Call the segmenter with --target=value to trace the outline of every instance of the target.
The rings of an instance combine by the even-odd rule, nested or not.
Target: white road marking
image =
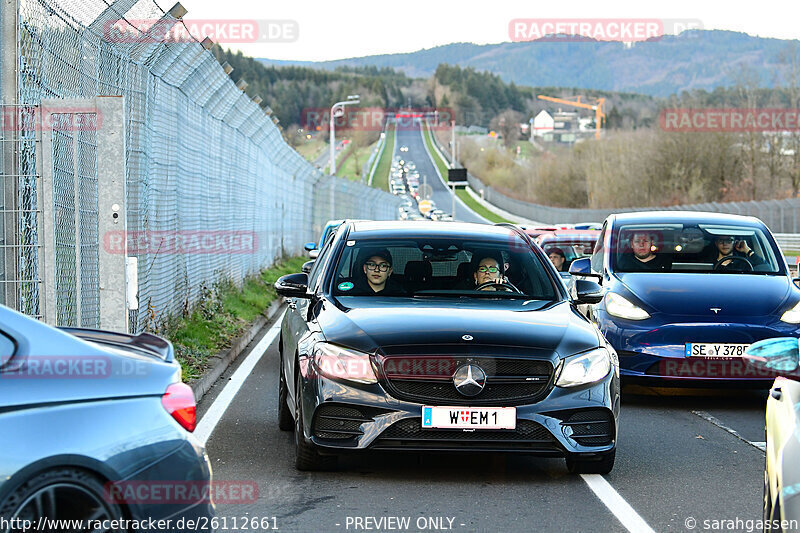
[[[582,474],[581,476],[588,486],[601,501],[614,515],[627,530],[633,533],[654,533],[654,531],[645,521],[628,503],[608,482],[605,478],[597,474]]]
[[[706,412],[702,411],[692,411],[693,414],[705,420],[736,437],[738,439],[764,452],[766,451],[766,442],[753,442],[746,439],[733,429],[723,424],[720,420]]]
[[[215,400],[198,424],[193,435],[205,446],[206,442],[213,432],[216,426],[250,374],[263,355],[279,335],[284,311],[277,316],[275,321],[265,335],[249,353],[246,358],[233,374],[225,387]]]

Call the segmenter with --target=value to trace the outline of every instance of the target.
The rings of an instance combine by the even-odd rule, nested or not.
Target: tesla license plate
[[[422,428],[478,429],[516,429],[516,407],[488,407],[482,408],[462,407],[422,406]]]
[[[742,357],[749,344],[712,343],[686,343],[686,357]]]

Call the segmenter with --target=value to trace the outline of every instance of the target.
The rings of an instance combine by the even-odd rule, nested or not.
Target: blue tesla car
[[[619,355],[621,376],[627,381],[651,382],[655,384],[701,382],[768,385],[772,380],[744,363],[742,356],[751,343],[773,337],[800,337],[800,291],[794,284],[782,253],[766,225],[757,218],[723,214],[673,211],[614,214],[606,219],[591,257],[574,261],[570,269],[572,274],[598,277],[605,294],[600,303],[581,309],[599,328]]]

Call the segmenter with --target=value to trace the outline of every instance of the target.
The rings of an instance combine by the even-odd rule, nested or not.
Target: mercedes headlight
[[[643,320],[651,317],[645,310],[631,302],[622,296],[612,292],[608,292],[605,297],[605,309],[610,315],[631,320]]]
[[[556,381],[556,385],[562,387],[571,387],[595,382],[604,378],[611,371],[612,363],[611,356],[608,350],[604,347],[600,347],[589,352],[572,356],[565,359],[561,366],[561,370]]]
[[[783,313],[780,320],[787,323],[794,324],[800,324],[800,301],[795,306]]]
[[[365,384],[374,384],[378,381],[372,366],[369,354],[364,353],[323,342],[318,342],[315,347],[313,353],[313,366],[319,374],[329,379],[350,381]]]

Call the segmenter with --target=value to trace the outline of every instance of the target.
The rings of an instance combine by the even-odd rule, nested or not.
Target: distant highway
[[[455,213],[451,213],[452,209],[452,195],[449,189],[438,177],[433,163],[427,153],[420,127],[420,122],[416,119],[413,125],[405,124],[397,124],[397,136],[393,155],[401,155],[405,160],[413,161],[420,176],[420,185],[424,180],[423,176],[427,176],[427,184],[431,186],[433,190],[432,198],[438,208],[453,215],[456,220],[467,222],[490,223],[469,209],[464,203],[457,199]],[[406,146],[410,149],[404,153],[399,152],[399,146]]]

